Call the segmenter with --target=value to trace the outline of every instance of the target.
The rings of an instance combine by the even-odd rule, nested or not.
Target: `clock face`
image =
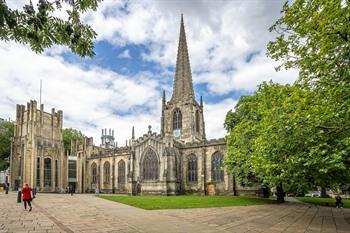
[[[179,129],[175,130],[173,132],[174,137],[180,137],[181,135],[181,130]]]

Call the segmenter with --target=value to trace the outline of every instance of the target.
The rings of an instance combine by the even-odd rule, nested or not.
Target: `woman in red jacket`
[[[22,190],[22,194],[24,205],[25,211],[27,208],[27,202],[29,206],[29,213],[32,209],[31,203],[32,199],[32,189],[28,186],[30,185],[26,184],[25,185]]]

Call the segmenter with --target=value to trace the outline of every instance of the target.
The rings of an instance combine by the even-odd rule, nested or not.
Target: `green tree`
[[[5,0],[0,0],[0,39],[7,41],[11,40],[16,42],[30,45],[31,49],[36,52],[41,52],[46,48],[50,47],[55,44],[69,47],[72,52],[84,57],[94,55],[94,50],[93,40],[97,34],[89,25],[82,23],[80,18],[82,13],[90,9],[95,10],[101,0],[39,0],[36,9],[33,5],[31,1],[23,7],[23,10],[13,10],[8,7]],[[68,4],[69,8],[66,12],[68,16],[66,20],[53,16],[55,12],[62,11],[62,3]]]
[[[79,141],[81,144],[83,141],[84,136],[81,131],[75,129],[69,128],[67,128],[63,130],[63,138],[65,151],[71,151],[71,143],[75,141]]]
[[[346,0],[296,0],[291,2],[286,2],[282,11],[282,16],[269,30],[278,34],[277,38],[268,44],[268,56],[283,63],[276,69],[285,68],[297,68],[300,70],[299,81],[310,86],[321,85],[338,86],[345,82],[349,82],[350,48],[350,1]]]
[[[1,121],[0,124],[0,171],[5,170],[7,169],[9,165],[9,161],[11,150],[11,140],[14,135],[14,123],[10,121]]]
[[[226,117],[225,126],[229,133],[227,138],[228,154],[225,162],[227,170],[236,176],[245,178],[253,175],[268,184],[280,188],[279,200],[283,201],[282,188],[287,185],[290,189],[300,191],[321,186],[329,188],[334,187],[340,187],[347,184],[350,180],[349,154],[350,150],[349,143],[349,138],[338,138],[337,131],[332,129],[327,130],[325,126],[330,121],[328,112],[334,111],[332,106],[325,105],[326,99],[315,98],[315,91],[297,84],[293,85],[281,85],[270,83],[263,83],[255,93],[251,96],[242,97],[236,107],[234,112],[229,112]]]
[[[310,88],[314,90],[313,97],[316,99],[322,99],[322,104],[328,106],[322,114],[323,121],[312,127],[321,128],[324,132],[322,141],[325,142],[324,156],[327,157],[337,156],[341,158],[346,166],[350,167],[350,160],[348,154],[348,141],[350,137],[350,94],[350,5],[350,1],[334,0],[297,0],[285,4],[282,11],[283,15],[269,30],[278,33],[276,40],[272,41],[268,44],[268,55],[275,60],[282,61],[282,64],[276,69],[285,68],[297,68],[300,70],[298,82],[302,84],[303,88]],[[322,153],[316,150],[315,153]],[[311,118],[316,116],[311,114]]]

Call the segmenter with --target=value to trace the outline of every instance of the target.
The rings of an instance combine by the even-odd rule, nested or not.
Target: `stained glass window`
[[[190,155],[188,159],[188,181],[191,182],[196,182],[198,179],[198,172],[197,157],[194,155]]]
[[[110,164],[109,162],[105,162],[104,165],[104,177],[103,175],[104,179],[104,183],[109,184],[110,182]]]
[[[220,182],[224,181],[224,172],[222,168],[223,162],[223,155],[219,152],[215,152],[212,156],[212,162],[211,160],[212,168],[212,181],[215,182]]]
[[[44,161],[44,185],[45,187],[50,186],[51,186],[52,180],[52,170],[51,159],[49,158],[45,158]]]
[[[143,179],[146,180],[157,180],[159,177],[159,165],[157,156],[153,150],[152,149],[148,149],[143,160]]]
[[[119,190],[124,190],[125,182],[125,164],[124,160],[120,160],[118,163],[118,186]]]

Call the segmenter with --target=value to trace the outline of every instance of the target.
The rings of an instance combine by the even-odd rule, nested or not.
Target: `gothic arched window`
[[[92,183],[95,184],[97,183],[97,167],[96,163],[93,163],[91,166],[92,179]]]
[[[51,186],[52,180],[52,168],[51,159],[49,158],[45,158],[44,161],[44,187],[49,186]]]
[[[190,155],[188,159],[188,181],[191,182],[196,182],[198,179],[198,172],[197,157],[194,155]]]
[[[173,115],[173,130],[180,129],[182,128],[182,115],[180,109],[177,108],[174,112]]]
[[[124,160],[120,160],[118,163],[118,185],[120,190],[123,190],[125,185],[125,164]]]
[[[146,180],[158,180],[159,174],[159,166],[158,159],[156,154],[152,149],[148,149],[144,157],[143,162],[143,179]]]
[[[195,120],[196,132],[199,132],[200,130],[200,117],[199,112],[197,109],[195,116]]]
[[[109,184],[110,182],[110,164],[109,162],[105,162],[104,165],[104,177],[103,175],[104,179],[104,183]]]
[[[212,174],[212,181],[215,182],[220,182],[224,181],[224,172],[221,167],[222,167],[223,163],[223,155],[219,152],[215,152],[212,156],[211,164],[212,166],[211,170]]]

